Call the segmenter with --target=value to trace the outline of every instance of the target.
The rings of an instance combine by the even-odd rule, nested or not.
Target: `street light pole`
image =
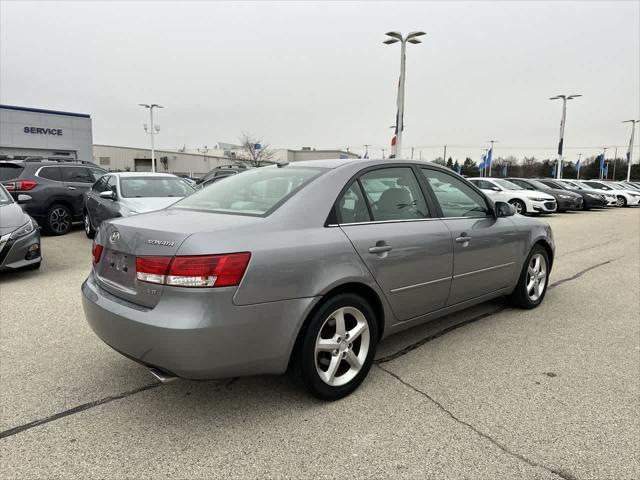
[[[606,150],[610,148],[608,147],[603,147],[602,159],[603,161],[602,162],[603,168],[600,169],[600,179],[604,179],[604,167],[606,164]]]
[[[164,108],[163,106],[156,104],[138,104],[141,106],[150,110],[150,131],[149,131],[151,138],[151,148],[152,172],[156,173],[155,153],[154,138],[154,134],[159,132],[159,127],[154,126],[153,108]],[[145,132],[147,129],[145,125]]]
[[[627,177],[626,181],[630,182],[632,157],[633,151],[634,135],[636,123],[640,122],[640,120],[626,120],[621,123],[632,123],[632,129],[630,141],[627,153],[627,160],[628,164],[627,173]]]
[[[401,45],[400,75],[398,87],[397,102],[396,139],[396,159],[402,155],[402,142],[403,126],[404,104],[405,75],[406,55],[406,43],[418,44],[422,42],[417,38],[427,33],[419,31],[410,33],[404,38],[400,32],[393,31],[385,33],[389,38],[382,43],[389,45],[400,41]]]
[[[556,166],[556,178],[559,179],[561,178],[562,166],[562,158],[564,138],[564,133],[566,117],[566,104],[567,100],[570,100],[583,96],[579,94],[572,94],[570,95],[558,95],[549,99],[551,100],[562,99],[563,103],[562,114],[560,128],[560,138],[558,146],[558,156]]]

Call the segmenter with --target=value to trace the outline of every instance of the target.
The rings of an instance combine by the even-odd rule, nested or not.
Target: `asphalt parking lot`
[[[120,356],[96,338],[85,322],[80,301],[80,285],[89,270],[91,243],[79,228],[65,237],[43,237],[44,262],[40,271],[0,276],[0,390],[2,411],[0,441],[2,478],[80,477],[85,478],[250,478],[254,477],[337,478],[638,479],[640,475],[640,208],[558,214],[544,219],[554,227],[557,255],[546,300],[536,311],[517,311],[498,300],[386,339],[379,347],[378,359],[367,380],[352,396],[332,404],[314,400],[283,377],[254,377],[211,382],[180,381],[159,385],[143,367]]]

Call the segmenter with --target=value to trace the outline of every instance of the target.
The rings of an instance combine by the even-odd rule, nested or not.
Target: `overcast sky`
[[[388,149],[394,123],[399,65],[399,45],[383,46],[384,31],[426,30],[423,44],[408,46],[404,154],[409,156],[412,145],[429,160],[440,154],[446,143],[453,158],[477,157],[488,139],[497,139],[495,156],[534,155],[540,159],[555,155],[562,103],[547,98],[560,93],[580,93],[585,97],[569,102],[564,156],[593,155],[601,145],[627,145],[631,126],[620,121],[640,117],[640,2],[383,2],[339,3],[107,2],[0,2],[0,103],[80,112],[92,115],[94,143],[147,147],[149,141],[141,125],[149,120],[138,103],[158,103],[167,107],[156,115],[162,130],[156,142],[162,148],[214,146],[218,142],[236,142],[243,131],[253,132],[273,147],[349,148],[362,152],[362,144],[372,144],[371,156],[380,156],[383,147]]]

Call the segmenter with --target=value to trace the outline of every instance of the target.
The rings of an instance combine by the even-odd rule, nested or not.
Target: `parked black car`
[[[47,234],[54,235],[63,235],[69,231],[73,222],[82,220],[84,202],[83,193],[101,176],[107,172],[90,162],[72,161],[57,161],[37,159],[25,160],[0,160],[0,181],[17,201],[20,194],[27,194],[32,198],[24,207],[25,211],[34,218]]]
[[[229,176],[235,175],[239,173],[243,172],[251,168],[245,165],[223,165],[215,168],[209,172],[207,174],[197,181],[198,188],[202,188],[210,184],[218,181]]]
[[[537,180],[528,178],[506,178],[506,180],[516,184],[525,189],[541,191],[553,196],[556,199],[558,212],[564,212],[568,210],[578,210],[582,209],[583,199],[581,195],[572,191],[553,188]]]
[[[550,179],[538,179],[538,181],[553,189],[564,190],[572,192],[581,195],[583,199],[582,206],[583,210],[589,210],[592,208],[604,208],[607,204],[607,202],[603,196],[594,191],[580,190],[571,190],[563,184]]]

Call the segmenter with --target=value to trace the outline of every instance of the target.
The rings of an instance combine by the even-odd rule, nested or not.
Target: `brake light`
[[[4,184],[8,192],[9,191],[27,191],[31,190],[37,186],[37,182],[30,180],[17,180],[19,181],[8,182]]]
[[[188,287],[215,287],[238,286],[245,272],[251,255],[247,252],[219,255],[184,256],[168,257],[136,257],[136,276],[138,280],[166,285]]]
[[[92,247],[93,264],[94,263],[95,264],[99,263],[103,249],[103,246],[99,244],[94,240]]]

